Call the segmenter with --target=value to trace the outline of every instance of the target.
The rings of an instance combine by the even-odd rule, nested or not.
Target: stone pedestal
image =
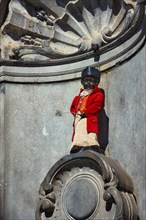
[[[36,212],[36,220],[42,220],[44,215],[50,219],[66,220],[71,219],[78,220],[85,219],[116,220],[131,220],[129,219],[138,220],[138,215],[137,206],[134,194],[133,183],[131,179],[118,162],[113,160],[93,151],[85,150],[85,151],[64,157],[57,162],[50,170],[42,183],[40,187],[40,197]]]

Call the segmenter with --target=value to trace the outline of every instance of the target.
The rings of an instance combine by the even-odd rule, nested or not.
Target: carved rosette
[[[123,169],[119,163],[98,153],[90,151],[85,151],[77,154],[65,156],[52,167],[45,178],[40,187],[40,196],[36,211],[36,220],[55,220],[53,219],[62,220],[87,220],[110,220],[137,220],[137,206],[133,191],[133,184],[131,179]]]
[[[145,38],[145,9],[144,5],[145,1],[127,0],[70,0],[7,0],[0,0],[0,7],[2,10],[0,27],[1,53],[0,64],[5,67],[0,68],[0,77],[6,80],[19,81],[33,82],[34,78],[41,77],[36,81],[56,81],[70,79],[80,77],[80,71],[88,65],[97,66],[97,61],[101,72],[106,70],[126,60],[138,51],[143,45]],[[14,67],[21,66],[21,71]],[[30,66],[34,68],[29,71]]]

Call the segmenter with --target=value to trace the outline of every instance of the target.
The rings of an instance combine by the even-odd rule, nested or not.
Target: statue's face
[[[90,90],[88,89],[93,89],[97,83],[96,84],[96,79],[94,77],[90,76],[86,77],[82,80],[82,82],[84,89]]]

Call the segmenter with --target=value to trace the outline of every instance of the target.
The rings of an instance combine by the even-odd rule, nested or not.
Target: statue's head
[[[99,70],[96,69],[92,67],[89,66],[87,67],[82,71],[81,76],[81,82],[85,90],[86,89],[92,89],[96,86],[94,85],[98,85],[100,81],[100,74]]]

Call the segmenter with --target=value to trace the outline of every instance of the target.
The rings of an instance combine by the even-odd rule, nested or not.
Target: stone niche
[[[145,123],[146,119],[145,108],[146,95],[145,91],[146,85],[145,77],[146,69],[145,63],[146,57],[145,35],[146,31],[145,8],[145,1],[127,0],[88,0],[0,0],[0,113],[0,220],[35,220],[35,210],[37,218],[51,219],[44,216],[44,211],[40,214],[41,206],[38,202],[38,191],[40,184],[41,194],[42,201],[46,197],[43,207],[47,210],[47,204],[52,205],[48,214],[55,210],[54,215],[69,219],[99,219],[99,211],[100,209],[102,218],[107,217],[107,213],[116,220],[125,218],[136,219],[138,214],[140,220],[146,220],[145,161]],[[73,117],[69,114],[69,109],[72,99],[78,92],[80,88],[80,76],[82,69],[89,65],[96,67],[101,71],[101,79],[100,86],[105,92],[105,111],[109,119],[108,144],[110,151],[110,159],[92,152],[82,153],[75,157],[69,156],[71,142],[72,124]],[[83,183],[88,192],[90,205],[83,207],[79,200],[78,193],[76,202],[71,206],[77,181],[80,189]],[[55,184],[57,195],[62,189],[62,181],[64,185],[63,197],[57,199],[63,199],[64,207],[60,206],[57,212],[55,202],[57,201],[52,188],[48,189],[51,180]],[[64,163],[61,171],[57,169],[63,162],[68,163],[66,159],[70,161],[70,174]],[[117,183],[124,171],[126,176],[121,185]],[[101,204],[106,205],[110,212],[102,212]],[[107,168],[111,170],[109,178],[104,178]],[[57,172],[50,180],[50,175],[54,170],[54,165]],[[121,173],[113,172],[116,166],[121,169]],[[51,198],[52,203],[48,203],[48,193]],[[80,207],[81,212],[76,211],[76,205]],[[82,161],[76,165],[75,160]],[[127,180],[131,188],[127,188]],[[88,191],[90,183],[93,187]],[[113,186],[105,185],[112,182]],[[79,177],[75,176],[79,171]],[[48,178],[44,180],[48,172]],[[121,201],[125,201],[125,207]]]

